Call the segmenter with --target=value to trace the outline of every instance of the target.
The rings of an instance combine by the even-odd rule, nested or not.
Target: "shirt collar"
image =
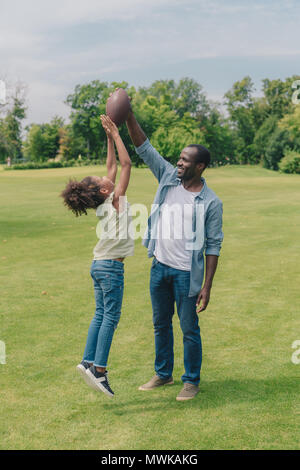
[[[195,199],[199,198],[200,199],[204,199],[206,196],[207,190],[207,186],[206,181],[204,177],[201,177],[201,181],[203,182],[203,186],[200,192],[195,198]],[[172,181],[167,185],[171,185],[178,186],[180,183],[181,185],[181,180],[177,175],[177,168],[175,168],[174,170]]]
[[[207,189],[207,185],[205,180],[202,176],[201,179],[203,183],[203,186],[200,192],[196,197],[197,198],[204,199],[206,195]]]
[[[206,195],[207,191],[207,185],[205,179],[206,178],[201,177],[201,180],[203,184],[203,186],[201,190],[197,196],[196,195],[195,199],[199,198],[200,199],[204,199]],[[178,185],[181,184],[181,179],[177,177],[175,178],[174,184]]]

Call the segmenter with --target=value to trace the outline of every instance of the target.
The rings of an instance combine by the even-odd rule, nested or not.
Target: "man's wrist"
[[[205,281],[203,287],[203,288],[211,290],[212,286],[212,281]]]
[[[134,113],[133,113],[132,109],[130,109],[127,117],[126,122],[130,122],[135,119]]]

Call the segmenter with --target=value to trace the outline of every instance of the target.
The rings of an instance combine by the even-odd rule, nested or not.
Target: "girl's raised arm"
[[[103,120],[103,116],[100,116],[100,117],[102,124],[107,136],[107,157],[106,161],[107,171],[107,176],[114,184],[115,182],[117,171],[117,164],[115,150],[114,144],[114,140],[105,123]]]
[[[101,118],[102,122],[105,127],[108,134],[112,135],[114,142],[117,148],[121,169],[120,178],[118,183],[115,189],[114,196],[114,205],[118,211],[119,205],[119,197],[125,195],[129,182],[131,170],[131,160],[124,144],[120,135],[117,127],[109,117],[102,115]]]

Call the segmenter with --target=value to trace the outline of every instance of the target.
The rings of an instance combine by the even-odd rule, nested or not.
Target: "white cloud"
[[[62,87],[56,84],[52,84],[48,82],[36,80],[32,80],[28,88],[27,98],[30,103],[30,107],[27,111],[27,115],[26,124],[35,121],[40,123],[45,122],[56,115],[62,116],[66,119],[69,115],[70,109],[64,102],[66,95],[66,90]],[[35,118],[38,117],[38,120]]]
[[[1,11],[2,23],[15,24],[16,28],[26,29],[29,30],[33,27],[41,31],[52,26],[67,26],[73,24],[88,22],[99,22],[99,21],[134,18],[145,14],[154,10],[159,7],[170,6],[180,4],[185,4],[184,0],[151,0],[151,3],[147,0],[111,0],[109,1],[103,0],[63,0],[39,1],[41,0],[2,0]]]

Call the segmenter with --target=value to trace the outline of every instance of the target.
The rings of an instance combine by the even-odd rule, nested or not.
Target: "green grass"
[[[182,385],[180,379],[183,372],[182,339],[177,316],[174,317],[175,347],[175,386],[148,392],[138,392],[138,387],[153,375],[154,346],[151,307],[148,288],[150,261],[139,239],[136,244],[135,256],[125,261],[125,291],[121,320],[115,335],[109,360],[110,378],[115,394],[114,400],[89,389],[76,373],[75,366],[81,359],[88,327],[94,308],[93,288],[89,273],[93,247],[97,241],[95,231],[97,220],[92,212],[86,217],[76,218],[64,208],[58,196],[69,176],[83,177],[95,172],[95,168],[80,168],[8,172],[0,171],[0,339],[6,343],[7,363],[0,366],[0,449],[185,449],[299,449],[299,367],[291,362],[293,340],[300,339],[299,310],[300,175],[283,175],[256,167],[228,167],[206,170],[206,180],[224,202],[224,243],[208,309],[200,315],[203,346],[203,362],[200,394],[191,402],[177,402],[175,398]],[[148,169],[134,169],[128,195],[130,202],[151,204],[157,185]]]

